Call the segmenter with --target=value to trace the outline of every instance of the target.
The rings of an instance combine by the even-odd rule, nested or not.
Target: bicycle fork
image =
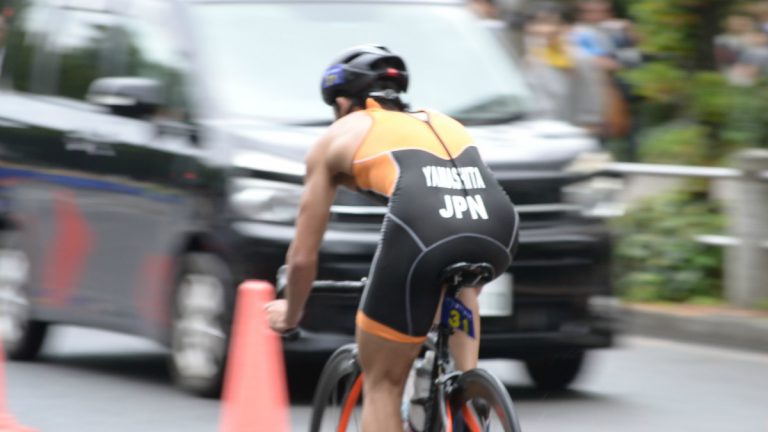
[[[425,407],[428,413],[426,426],[424,430],[431,432],[451,432],[453,419],[450,408],[446,405],[450,403],[446,396],[451,394],[453,384],[461,374],[461,372],[451,370],[451,363],[450,352],[448,346],[448,341],[454,330],[448,326],[440,325],[438,329],[438,334],[435,347],[436,355],[435,363],[431,375],[431,383],[427,406]]]

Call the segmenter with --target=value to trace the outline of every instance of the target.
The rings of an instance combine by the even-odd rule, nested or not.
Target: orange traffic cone
[[[273,285],[263,281],[246,281],[239,286],[223,393],[223,402],[220,432],[245,432],[268,431],[289,432],[287,388],[282,348],[279,336],[269,328],[264,305],[275,297]]]
[[[0,337],[0,432],[34,432],[34,430],[20,425],[16,423],[12,416],[8,413],[5,396],[5,385],[4,362],[5,358],[4,349],[2,345],[2,340]]]

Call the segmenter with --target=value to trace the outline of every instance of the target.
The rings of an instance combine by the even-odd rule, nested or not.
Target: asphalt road
[[[724,350],[645,338],[631,337],[623,340],[618,348],[594,353],[592,365],[573,390],[562,394],[548,394],[533,390],[519,365],[508,361],[487,361],[482,364],[499,375],[508,386],[517,406],[523,430],[527,432],[565,431],[680,432],[768,432],[768,355]],[[10,363],[6,365],[8,402],[13,415],[23,423],[44,432],[117,432],[158,431],[210,432],[218,429],[219,401],[192,398],[171,388],[165,368],[163,351],[150,342],[117,334],[74,328],[62,328],[50,340],[42,359],[35,363]],[[292,367],[291,389],[294,401],[291,411],[292,430],[305,430],[308,420],[311,371]]]

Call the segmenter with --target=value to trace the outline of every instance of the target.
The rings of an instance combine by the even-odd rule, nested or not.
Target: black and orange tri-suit
[[[443,269],[458,262],[486,262],[492,264],[498,276],[507,269],[511,260],[510,251],[516,248],[518,217],[510,200],[481,159],[471,137],[460,123],[445,115],[430,111],[408,113],[385,110],[369,98],[366,111],[374,121],[370,130],[354,155],[352,171],[357,185],[360,189],[389,199],[389,209],[383,224],[381,237],[356,319],[357,325],[364,330],[393,341],[418,343],[423,341],[431,326],[441,297],[440,276]]]

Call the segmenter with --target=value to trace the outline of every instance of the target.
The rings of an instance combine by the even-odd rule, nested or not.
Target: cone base
[[[14,418],[7,414],[0,414],[0,432],[36,432],[34,429],[28,428],[21,425],[16,422]]]

